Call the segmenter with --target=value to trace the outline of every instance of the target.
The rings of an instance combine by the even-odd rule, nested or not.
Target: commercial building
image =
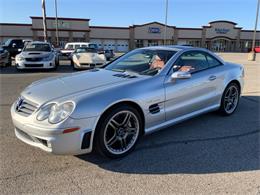
[[[222,20],[209,22],[209,24],[200,28],[183,28],[167,25],[157,22],[153,22],[140,25],[134,25],[127,27],[89,26],[89,19],[75,18],[58,18],[59,38],[59,45],[62,46],[67,42],[90,42],[97,43],[101,47],[105,49],[112,49],[119,52],[125,52],[132,49],[147,46],[169,44],[190,45],[198,47],[204,47],[216,52],[248,52],[252,45],[253,34],[253,30],[245,30],[241,27],[238,27],[236,23],[229,21]],[[34,40],[43,40],[43,26],[42,17],[31,16],[32,23],[29,24],[0,23],[0,42],[3,42],[10,38],[18,38]],[[56,21],[54,17],[47,17],[47,22],[48,40],[54,44],[56,40],[56,36],[55,32],[56,28]],[[257,31],[256,40],[256,46],[260,46],[260,31]],[[164,43],[164,37],[165,27],[166,29],[166,42]]]

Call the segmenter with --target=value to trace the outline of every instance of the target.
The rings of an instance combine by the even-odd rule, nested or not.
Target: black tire
[[[55,64],[57,68],[60,64],[59,59],[59,58],[58,56],[56,61],[55,59]]]
[[[7,63],[6,66],[11,66],[12,64],[12,60],[13,59],[9,58]]]
[[[229,116],[233,114],[236,110],[238,106],[240,98],[240,87],[234,82],[232,82],[229,84],[228,85],[224,91],[221,99],[221,103],[220,107],[218,111],[221,115],[225,116]],[[229,112],[227,111],[225,103],[225,98],[227,94],[229,89],[231,89],[232,88],[237,90],[237,101],[234,108]]]
[[[115,159],[117,158],[121,158],[127,155],[133,151],[140,137],[142,130],[143,132],[144,125],[142,121],[141,117],[138,111],[134,108],[130,106],[126,105],[121,105],[110,110],[101,117],[96,128],[94,139],[94,150],[98,152],[100,154],[107,157]],[[123,112],[129,112],[137,116],[133,119],[137,119],[139,126],[139,132],[132,136],[135,137],[134,141],[130,142],[129,141],[130,147],[126,151],[120,154],[117,154],[113,153],[106,147],[105,142],[105,135],[104,135],[106,127],[108,127],[108,124],[110,120],[111,119],[116,115]],[[115,130],[115,136],[119,130]]]

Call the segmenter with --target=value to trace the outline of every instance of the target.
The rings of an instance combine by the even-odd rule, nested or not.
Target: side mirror
[[[177,71],[173,73],[172,72],[171,78],[174,79],[187,79],[191,78],[191,74],[189,72],[185,71]]]
[[[16,48],[16,43],[13,43],[12,46],[14,48]]]

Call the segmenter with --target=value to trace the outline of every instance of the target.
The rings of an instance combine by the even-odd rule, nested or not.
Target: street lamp
[[[56,21],[56,45],[58,48],[59,44],[59,39],[58,26],[58,19],[57,14],[58,16],[57,11],[58,13],[57,8],[57,0],[55,0],[55,7]]]
[[[250,54],[249,52],[248,60],[253,61],[255,61],[256,57],[256,54],[254,50],[255,49],[256,33],[258,21],[259,8],[260,4],[260,0],[258,0],[257,6],[256,17],[254,32],[253,37],[252,48]]]
[[[164,38],[164,45],[166,45],[167,33],[167,26],[168,12],[168,0],[166,0],[166,4],[165,17],[165,25]]]
[[[42,0],[42,9],[43,19],[43,23],[44,37],[44,41],[47,42],[47,31],[46,16],[46,11],[45,4],[45,0]]]

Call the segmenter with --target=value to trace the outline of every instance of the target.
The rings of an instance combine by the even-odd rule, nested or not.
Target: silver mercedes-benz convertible
[[[113,158],[123,157],[133,150],[140,136],[161,129],[206,112],[217,111],[226,116],[231,115],[237,108],[243,84],[244,71],[243,66],[223,61],[220,57],[205,49],[180,46],[158,46],[142,48],[134,50],[122,56],[99,69],[94,69],[82,72],[40,80],[33,83],[26,88],[18,99],[11,107],[11,113],[16,135],[23,142],[55,154],[79,154],[88,153],[95,150],[106,156]]]

